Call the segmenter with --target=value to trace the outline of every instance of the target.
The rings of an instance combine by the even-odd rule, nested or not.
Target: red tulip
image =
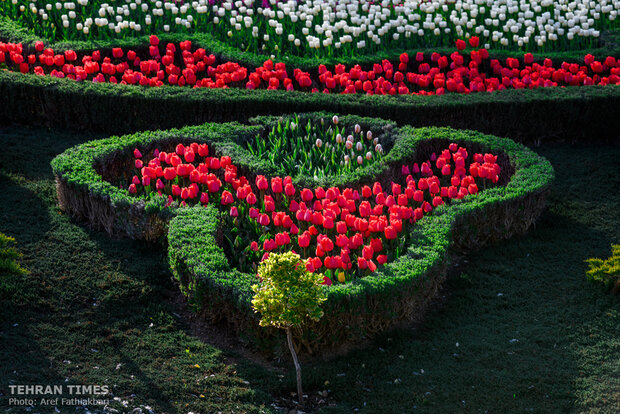
[[[226,205],[230,204],[234,201],[233,198],[232,194],[228,191],[224,190],[222,194],[221,203],[222,205]]]
[[[286,245],[290,243],[290,237],[288,233],[286,232],[282,232],[275,235],[275,241],[278,247]]]
[[[268,215],[263,213],[259,215],[258,221],[260,225],[265,226],[269,225],[270,221],[271,221]]]
[[[257,202],[257,198],[255,194],[251,192],[245,197],[246,202],[251,205],[253,205]]]
[[[382,251],[383,249],[383,244],[380,238],[374,238],[370,240],[370,245],[374,253],[377,253]]]
[[[290,197],[294,196],[295,192],[295,190],[294,186],[290,183],[284,185],[284,191],[287,197]]]
[[[372,191],[370,187],[368,186],[363,186],[362,189],[362,197],[366,198],[370,198],[372,195]]]
[[[305,232],[298,236],[298,243],[299,247],[304,248],[309,246],[311,237],[310,233],[307,231],[305,231]]]
[[[221,186],[221,183],[219,179],[214,179],[210,181],[209,180],[207,184],[209,192],[218,192]]]
[[[275,203],[272,197],[268,195],[264,197],[264,207],[266,212],[271,212],[275,210]]]
[[[277,246],[276,241],[273,239],[266,239],[263,243],[263,250],[267,251],[268,252],[274,250]]]
[[[257,219],[259,216],[259,211],[257,208],[251,207],[249,210],[249,217],[252,219]]]
[[[164,178],[169,181],[173,180],[176,176],[177,174],[176,169],[171,167],[168,167],[164,169]]]
[[[306,188],[304,188],[301,192],[301,197],[303,201],[307,202],[312,200],[314,196],[312,191]]]
[[[386,239],[391,240],[395,239],[397,237],[397,233],[395,228],[393,226],[390,226],[386,227],[384,232]]]
[[[376,271],[377,267],[375,263],[371,260],[369,260],[368,263],[368,269],[372,272]]]
[[[282,193],[283,189],[282,179],[279,177],[273,177],[275,178],[271,178],[271,187],[273,192],[277,194]]]
[[[457,190],[456,186],[450,186],[448,189],[448,197],[454,199],[452,198],[456,198],[458,194],[458,190]]]

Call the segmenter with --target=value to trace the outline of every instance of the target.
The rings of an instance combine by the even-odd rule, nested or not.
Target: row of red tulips
[[[363,186],[358,190],[351,188],[297,188],[290,177],[274,177],[269,180],[259,174],[252,183],[244,176],[239,176],[236,167],[229,156],[217,157],[210,155],[208,145],[194,143],[188,146],[179,144],[173,152],[154,151],[150,160],[146,161],[138,149],[134,150],[136,174],[128,188],[130,193],[138,195],[168,194],[168,202],[192,205],[215,202],[224,208],[231,223],[227,228],[236,230],[229,240],[231,249],[246,252],[232,256],[249,258],[246,263],[247,271],[273,251],[295,250],[304,258],[308,258],[307,265],[310,271],[326,271],[342,282],[348,277],[361,276],[376,270],[377,266],[397,257],[407,243],[407,228],[449,200],[478,193],[480,187],[497,183],[501,169],[494,154],[469,154],[468,150],[453,143],[439,154],[420,164],[402,165],[400,182],[392,182],[389,189],[383,189],[379,182]]]
[[[174,44],[161,45],[157,37],[152,35],[148,55],[140,56],[134,51],[115,48],[107,55],[98,50],[79,59],[73,50],[57,53],[36,41],[34,53],[25,53],[22,44],[0,43],[0,64],[5,63],[10,70],[74,79],[148,86],[171,85],[216,88],[279,89],[331,93],[402,94],[442,94],[446,92],[466,93],[496,90],[564,86],[620,84],[620,61],[610,56],[601,61],[590,55],[585,56],[583,64],[563,62],[560,66],[554,66],[550,59],[545,59],[542,64],[534,63],[534,56],[528,52],[520,59],[507,58],[505,62],[490,58],[487,49],[478,49],[478,37],[469,38],[470,52],[465,54],[466,42],[459,40],[456,45],[458,50],[449,55],[431,54],[429,61],[421,52],[412,57],[403,52],[397,64],[385,60],[366,71],[358,65],[348,69],[340,63],[331,69],[319,64],[316,75],[297,69],[290,72],[284,63],[268,60],[253,71],[234,62],[222,62],[202,48],[194,48],[190,40]]]

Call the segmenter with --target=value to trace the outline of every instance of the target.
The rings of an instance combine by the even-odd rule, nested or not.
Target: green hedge
[[[516,142],[471,131],[460,131],[447,128],[393,129],[387,121],[342,117],[341,123],[381,126],[395,136],[393,147],[386,157],[352,178],[332,177],[319,184],[352,184],[352,180],[369,181],[375,177],[389,179],[391,170],[404,162],[424,159],[450,142],[456,142],[474,151],[490,151],[500,155],[498,162],[502,165],[504,185],[481,192],[478,196],[452,202],[450,206],[442,206],[415,226],[407,253],[369,277],[329,288],[324,318],[303,332],[295,333],[306,351],[328,350],[347,342],[355,342],[399,323],[418,319],[440,286],[453,255],[526,231],[542,211],[547,190],[553,179],[553,170],[547,161]],[[241,170],[258,171],[266,167],[248,155],[240,145],[260,130],[261,126],[243,126],[238,124],[206,125],[162,132],[151,132],[90,142],[71,149],[53,160],[52,166],[59,183],[60,204],[71,206],[73,215],[99,220],[99,215],[83,210],[99,204],[116,214],[112,228],[118,232],[125,226],[125,233],[133,237],[167,237],[169,260],[174,274],[190,301],[214,320],[226,320],[239,331],[262,343],[275,335],[273,331],[260,329],[250,307],[251,286],[256,280],[254,275],[244,274],[230,268],[220,242],[219,212],[214,207],[170,209],[154,201],[147,206],[138,199],[106,182],[103,176],[116,173],[131,162],[131,151],[136,147],[144,151],[181,142],[210,142],[216,152],[230,155]],[[270,125],[276,118],[258,118],[254,122]],[[330,115],[322,113],[305,116],[320,117]],[[304,177],[296,177],[296,183],[304,183]]]
[[[617,115],[617,109],[620,105],[620,86],[587,86],[568,88],[542,88],[534,90],[509,90],[490,93],[450,94],[439,96],[384,96],[312,94],[300,92],[230,89],[194,89],[166,86],[159,88],[148,88],[126,85],[98,84],[0,71],[0,122],[7,123],[15,122],[81,130],[91,130],[119,133],[172,128],[215,121],[244,121],[253,116],[323,110],[343,114],[353,114],[391,119],[401,125],[425,126],[434,125],[477,130],[526,142],[538,142],[548,139],[564,139],[574,141],[584,139],[613,140],[620,136],[620,119]]]

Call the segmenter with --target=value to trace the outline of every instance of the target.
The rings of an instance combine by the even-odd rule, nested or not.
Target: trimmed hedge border
[[[334,177],[326,179],[324,184],[352,184],[351,179],[359,181],[376,176],[388,181],[394,167],[402,162],[424,159],[450,142],[456,142],[474,151],[490,151],[500,155],[498,161],[502,166],[504,186],[488,189],[469,199],[453,201],[450,206],[440,206],[413,229],[411,243],[405,255],[370,276],[342,285],[327,288],[324,319],[295,334],[302,351],[327,353],[364,339],[398,324],[421,320],[426,308],[440,287],[453,258],[472,249],[525,232],[535,221],[544,208],[546,195],[554,176],[552,167],[545,159],[513,141],[470,131],[460,131],[447,128],[394,129],[385,121],[342,116],[342,123],[362,122],[383,127],[389,133],[399,133],[386,157],[349,179]],[[129,163],[134,146],[144,150],[190,141],[210,142],[215,152],[230,155],[243,173],[248,171],[265,172],[259,162],[239,152],[239,144],[260,130],[261,126],[244,126],[237,124],[207,125],[171,131],[145,133],[90,142],[70,149],[53,160],[52,165],[59,184],[59,202],[75,216],[100,220],[92,212],[104,206],[117,214],[109,227],[113,234],[127,228],[125,233],[133,237],[157,238],[166,235],[165,222],[172,217],[167,232],[169,261],[174,275],[189,301],[213,321],[224,321],[262,347],[270,347],[277,343],[278,333],[258,326],[258,318],[251,310],[252,285],[256,277],[230,268],[223,249],[219,245],[222,236],[219,224],[219,211],[213,206],[206,208],[165,208],[158,201],[147,205],[105,181],[103,165],[123,167],[123,156]],[[253,120],[268,126],[274,117]],[[329,114],[305,115],[319,118]],[[300,183],[305,179],[297,177],[295,182]],[[147,216],[159,224],[154,225]]]
[[[541,88],[534,90],[507,90],[490,93],[450,94],[439,96],[397,96],[333,95],[281,91],[226,89],[185,89],[177,87],[144,88],[128,85],[81,83],[70,80],[0,71],[0,122],[36,124],[59,128],[119,133],[172,128],[209,122],[244,121],[256,115],[299,113],[321,110],[390,119],[401,125],[424,126],[448,126],[465,129],[473,129],[530,143],[538,143],[546,139],[577,141],[583,139],[616,140],[620,135],[620,120],[617,109],[620,105],[620,86],[586,86],[571,88]]]

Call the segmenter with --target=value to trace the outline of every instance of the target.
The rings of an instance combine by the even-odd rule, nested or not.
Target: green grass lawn
[[[611,244],[620,242],[620,147],[585,147],[549,146],[536,149],[556,167],[557,179],[549,199],[549,208],[528,235],[480,250],[470,255],[447,285],[447,300],[418,330],[399,330],[383,336],[365,348],[328,361],[307,362],[304,366],[304,386],[310,392],[328,389],[337,406],[323,408],[327,412],[366,412],[370,413],[449,412],[620,412],[620,300],[585,280],[586,257],[609,257]],[[30,276],[0,275],[0,407],[0,412],[23,412],[8,406],[9,384],[107,384],[117,398],[112,406],[124,413],[130,408],[150,406],[157,413],[273,412],[271,401],[295,389],[294,369],[285,361],[284,370],[266,368],[240,354],[197,339],[168,299],[174,289],[163,248],[139,242],[112,239],[76,224],[58,209],[50,160],[68,147],[97,137],[40,129],[0,127],[0,231],[15,238]],[[40,407],[30,412],[54,412]]]

